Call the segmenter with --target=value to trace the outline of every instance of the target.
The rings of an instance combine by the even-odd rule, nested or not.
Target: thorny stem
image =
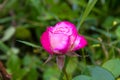
[[[3,80],[11,80],[11,76],[12,75],[8,74],[1,61],[0,62],[0,73]]]

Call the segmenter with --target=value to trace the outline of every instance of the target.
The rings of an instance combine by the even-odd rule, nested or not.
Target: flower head
[[[59,22],[53,27],[51,26],[47,28],[47,29],[42,35],[40,39],[41,43],[43,47],[48,53],[53,54],[66,54],[68,52],[74,51],[80,49],[80,48],[84,48],[87,44],[87,42],[85,38],[77,33],[77,29],[76,29],[75,25],[67,21],[61,21],[63,22]]]
[[[43,47],[50,55],[55,55],[53,54],[59,55],[70,54],[68,53],[73,52],[79,49],[84,48],[87,44],[87,42],[85,38],[84,37],[84,36],[79,35],[75,26],[75,25],[67,21],[60,21],[62,22],[58,22],[55,26],[51,26],[46,29],[46,30],[42,35],[40,39],[41,43]]]

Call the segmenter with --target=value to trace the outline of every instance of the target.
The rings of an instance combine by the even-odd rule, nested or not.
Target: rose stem
[[[66,71],[66,68],[69,61],[69,59],[66,55],[64,66],[60,75],[59,80],[63,80],[64,74],[66,78],[68,80],[70,80],[68,75]]]
[[[86,65],[86,57],[84,51],[84,49],[82,49],[82,53],[83,59],[84,64]]]

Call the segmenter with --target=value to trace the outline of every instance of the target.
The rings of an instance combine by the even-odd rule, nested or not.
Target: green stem
[[[70,80],[67,72],[66,73],[66,68],[69,61],[69,59],[66,55],[64,66],[60,75],[60,76],[59,80],[63,80],[64,74],[66,78],[66,80]]]
[[[84,52],[84,49],[82,49],[82,52],[83,60],[86,66],[86,56]]]
[[[66,71],[66,68],[63,68],[63,72],[66,78],[66,80],[69,80],[69,77]]]

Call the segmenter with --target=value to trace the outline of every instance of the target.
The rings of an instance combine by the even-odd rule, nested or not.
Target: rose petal
[[[78,35],[77,30],[74,24],[71,23],[67,21],[62,21],[57,23],[52,31],[53,33],[57,33],[62,34],[70,35],[70,45],[68,50],[69,52],[69,50],[73,44],[77,36]]]
[[[87,44],[87,43],[86,39],[82,36],[79,36],[79,34],[76,38],[74,43],[71,49],[73,51],[77,50],[81,48],[84,48]]]
[[[77,29],[76,29],[75,25],[67,21],[60,21],[62,22],[58,22],[55,26],[53,32],[54,33],[60,33],[68,35],[72,35],[73,33],[77,33]]]
[[[43,33],[40,39],[40,41],[43,47],[48,53],[53,54],[51,47],[49,36],[49,31],[47,29],[47,31]]]
[[[71,47],[74,43],[78,34],[74,32],[73,33],[70,37],[70,43],[69,50]]]
[[[62,54],[66,53],[67,49],[68,51],[69,43],[69,36],[64,34],[56,34],[49,32],[50,41],[53,52],[57,54]]]

